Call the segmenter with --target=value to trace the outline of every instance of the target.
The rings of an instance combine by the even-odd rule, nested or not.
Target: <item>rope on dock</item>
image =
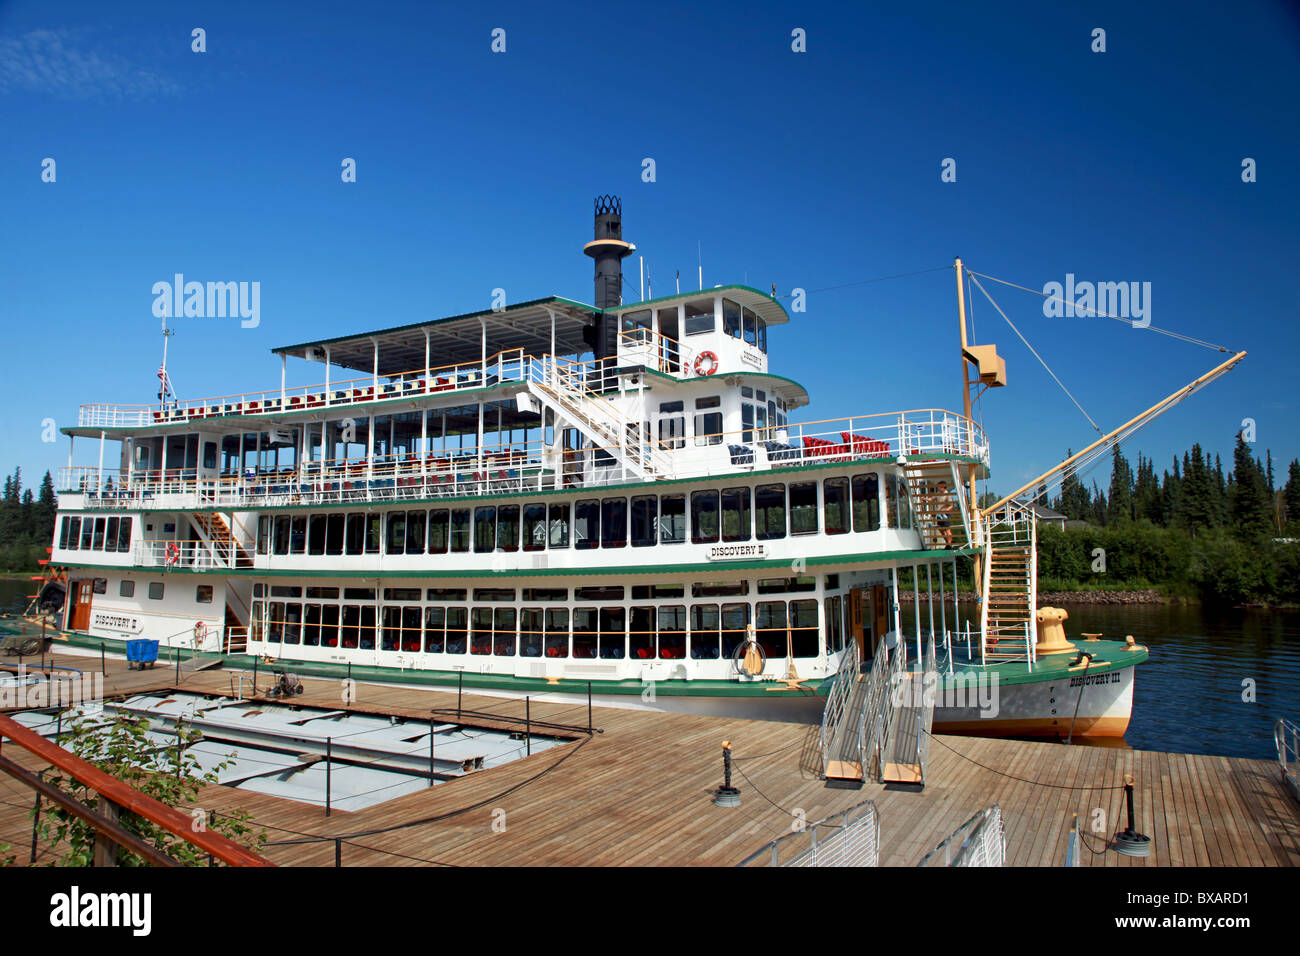
[[[992,768],[957,750],[944,742],[929,731],[922,728],[924,733],[954,754],[988,771],[1015,781],[1046,788],[1075,791],[1117,791],[1125,789],[1123,785],[1115,786],[1069,786],[1040,782],[1021,777]]]

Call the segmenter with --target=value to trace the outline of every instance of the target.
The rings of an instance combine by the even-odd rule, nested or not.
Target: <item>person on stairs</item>
[[[950,527],[951,509],[950,493],[946,481],[939,481],[934,493],[928,497],[928,502],[935,521],[936,528],[944,540],[946,549],[952,549],[953,545],[952,532]]]

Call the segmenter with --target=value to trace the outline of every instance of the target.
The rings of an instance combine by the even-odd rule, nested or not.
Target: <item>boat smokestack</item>
[[[600,309],[616,308],[622,304],[622,260],[635,250],[635,246],[622,239],[621,202],[617,196],[607,195],[595,198],[594,239],[584,246],[584,253],[594,259],[595,306]]]

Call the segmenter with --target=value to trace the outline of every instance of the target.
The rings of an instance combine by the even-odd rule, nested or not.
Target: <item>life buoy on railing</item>
[[[202,621],[196,621],[193,629],[194,641],[196,647],[205,641],[207,634],[207,625]]]
[[[699,353],[694,362],[694,370],[696,375],[701,376],[711,376],[716,372],[719,366],[718,358],[714,352],[706,350]]]
[[[168,544],[165,554],[165,561],[168,566],[174,565],[178,563],[180,558],[180,550],[174,542]]]

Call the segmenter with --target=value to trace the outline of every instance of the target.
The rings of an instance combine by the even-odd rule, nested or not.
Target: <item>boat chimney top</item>
[[[615,308],[622,304],[622,259],[629,255],[635,250],[635,246],[623,240],[621,219],[622,213],[620,198],[612,195],[597,196],[594,202],[594,239],[584,246],[584,253],[594,259],[595,306],[600,309]]]

